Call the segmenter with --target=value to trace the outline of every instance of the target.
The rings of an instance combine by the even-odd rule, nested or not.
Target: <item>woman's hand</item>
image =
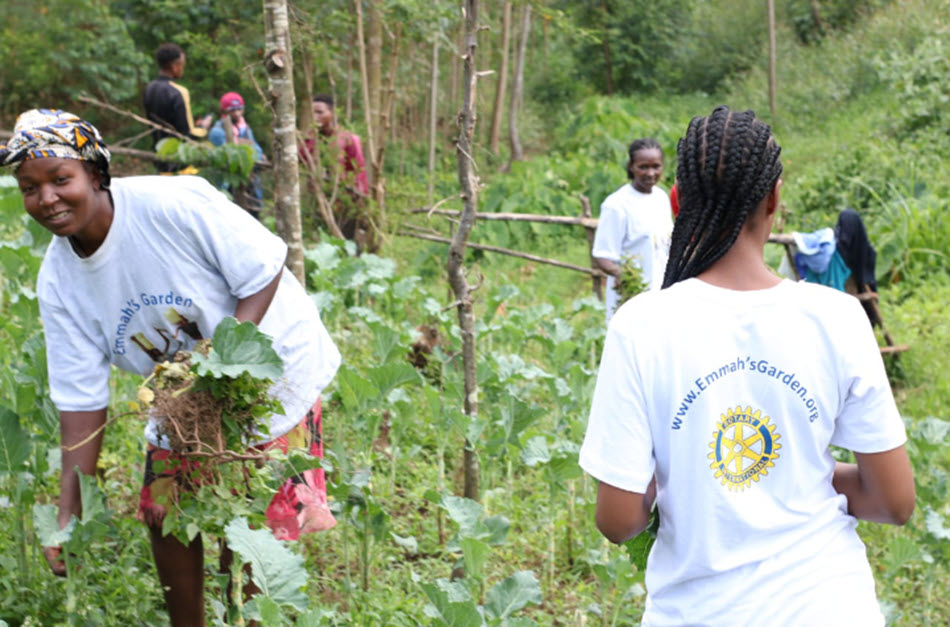
[[[43,554],[50,568],[54,575],[62,577],[66,577],[67,574],[65,562],[62,556],[62,546],[52,546],[50,547],[43,547]]]

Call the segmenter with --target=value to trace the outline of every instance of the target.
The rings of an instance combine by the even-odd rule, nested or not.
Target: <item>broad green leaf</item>
[[[540,604],[542,600],[542,593],[540,584],[535,575],[532,571],[520,571],[498,583],[487,592],[486,597],[485,610],[492,616],[499,619],[504,619],[523,608],[529,603]]]
[[[288,623],[283,612],[278,604],[268,597],[256,597],[247,605],[256,604],[256,612],[254,612],[262,624],[271,627],[276,627],[280,625],[284,625]]]
[[[483,507],[475,501],[464,497],[450,496],[444,496],[442,500],[442,505],[446,510],[453,521],[460,525],[460,531],[463,536],[469,535],[475,531],[478,523],[483,514]]]
[[[391,531],[389,533],[397,545],[401,547],[410,555],[416,555],[418,552],[418,543],[415,537],[411,536],[407,537],[402,537]]]
[[[335,246],[326,242],[321,242],[304,252],[305,259],[315,262],[319,270],[330,271],[336,268],[339,264],[341,259],[339,249]]]
[[[935,538],[941,540],[950,540],[950,528],[946,527],[946,522],[943,516],[937,511],[931,510],[926,513],[925,524],[928,532]]]
[[[392,278],[395,274],[396,263],[393,259],[380,257],[374,254],[368,253],[360,257],[363,263],[366,272],[369,277],[375,279],[385,279]]]
[[[158,156],[167,158],[171,158],[175,157],[179,150],[181,143],[179,139],[172,137],[166,137],[158,142],[155,147],[155,151]]]
[[[946,442],[950,431],[950,421],[946,421],[932,416],[929,416],[918,424],[915,435],[916,435],[929,443],[938,445]]]
[[[349,366],[344,366],[338,372],[335,380],[337,389],[344,406],[348,409],[362,413],[363,408],[367,406],[369,402],[380,397],[380,390],[353,368]]]
[[[884,562],[888,570],[892,572],[897,570],[904,566],[914,564],[922,559],[922,552],[920,547],[912,539],[900,536],[897,536],[888,543]]]
[[[527,441],[522,452],[521,456],[523,463],[530,467],[549,462],[551,458],[546,436],[539,435],[531,438]]]
[[[460,599],[469,596],[461,584],[440,580],[435,584],[426,583],[420,584],[430,603],[426,612],[429,617],[435,619],[438,624],[450,627],[480,627],[485,624],[483,618],[475,604],[470,598]]]
[[[381,325],[373,325],[373,354],[377,363],[383,364],[389,361],[390,356],[400,343],[400,333],[389,326]]]
[[[28,433],[20,426],[18,416],[6,408],[0,406],[0,472],[17,472],[29,458],[31,450],[31,445]]]
[[[41,546],[60,546],[69,541],[77,524],[77,518],[73,516],[65,528],[60,529],[57,519],[58,510],[57,506],[50,504],[34,504],[33,509],[33,520],[37,538]]]
[[[201,376],[210,375],[216,378],[227,377],[238,377],[244,372],[257,379],[277,380],[283,373],[283,362],[272,346],[272,339],[251,322],[238,322],[234,317],[226,317],[218,325],[214,333],[211,351],[207,358],[196,352],[192,357],[197,373]]]
[[[562,483],[565,481],[578,478],[583,474],[581,469],[577,462],[577,455],[558,455],[551,460],[549,466],[551,477],[556,483]]]
[[[487,536],[486,541],[491,545],[496,546],[504,543],[511,526],[510,520],[504,516],[500,515],[496,515],[485,518],[483,523],[487,531]]]
[[[300,611],[307,609],[308,599],[304,589],[307,583],[307,575],[302,557],[292,552],[277,540],[269,529],[250,529],[245,518],[234,518],[225,528],[226,543],[244,562],[251,564],[252,578],[263,595],[279,605],[288,605]]]
[[[369,379],[376,387],[379,391],[379,396],[385,398],[392,389],[408,383],[421,382],[421,377],[418,371],[411,365],[407,363],[390,363],[382,366],[375,367],[368,370],[367,374]]]
[[[487,560],[491,549],[487,543],[475,538],[467,537],[461,539],[460,544],[463,554],[465,569],[468,576],[481,580],[484,576],[484,565]]]
[[[80,494],[83,512],[81,522],[84,524],[104,518],[108,518],[109,513],[106,507],[106,501],[105,496],[98,486],[97,481],[95,476],[82,474],[77,467],[76,472],[78,476],[80,488]]]

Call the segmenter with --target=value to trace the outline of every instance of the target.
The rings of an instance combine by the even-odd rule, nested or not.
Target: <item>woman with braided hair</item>
[[[782,169],[779,147],[767,126],[750,111],[733,111],[723,105],[705,117],[694,117],[678,146],[677,181],[681,210],[675,225],[663,289],[638,295],[619,309],[609,326],[580,463],[599,483],[595,522],[609,540],[620,543],[646,529],[655,502],[661,522],[647,565],[644,625],[749,625],[764,619],[773,625],[884,625],[864,547],[855,530],[858,519],[903,525],[913,512],[915,495],[912,471],[904,447],[906,436],[868,320],[855,298],[823,286],[779,280],[764,263],[763,252],[778,204]],[[857,463],[837,463],[828,448],[832,445],[852,450]]]

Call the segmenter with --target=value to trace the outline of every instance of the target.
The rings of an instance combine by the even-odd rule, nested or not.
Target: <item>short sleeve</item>
[[[833,445],[845,448],[860,453],[873,453],[887,451],[906,443],[906,432],[892,393],[878,346],[869,322],[857,300],[848,304],[852,320],[847,329],[840,331],[848,334],[847,341],[841,343],[841,358],[840,395],[842,400],[831,441]]]
[[[591,256],[606,259],[620,263],[622,255],[622,247],[625,230],[623,213],[619,208],[605,202],[601,207],[601,212],[595,234]]]
[[[609,328],[598,374],[586,433],[580,453],[579,464],[589,474],[600,481],[620,489],[643,494],[654,476],[655,464],[653,441],[645,404],[643,391],[630,340],[620,334],[616,316]]]
[[[81,330],[63,306],[41,296],[39,300],[41,318],[43,323],[46,345],[47,365],[51,398],[59,411],[94,411],[106,407],[109,402],[109,377],[110,367],[107,355]]]
[[[192,196],[181,201],[190,205],[182,208],[182,219],[179,227],[185,230],[198,247],[203,257],[223,276],[231,293],[238,299],[249,297],[266,287],[282,270],[287,254],[287,245],[248,213],[233,203],[203,179],[192,177]]]

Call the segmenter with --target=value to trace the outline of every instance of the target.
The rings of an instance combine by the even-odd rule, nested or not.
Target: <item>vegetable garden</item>
[[[280,543],[263,529],[263,509],[282,469],[310,464],[291,455],[225,470],[244,473],[251,499],[208,484],[165,524],[184,538],[202,532],[225,538],[255,573],[262,593],[230,615],[223,577],[208,571],[209,624],[236,624],[255,616],[267,625],[621,625],[635,623],[643,610],[646,537],[610,546],[593,527],[595,484],[576,464],[604,336],[602,303],[593,295],[588,275],[469,249],[464,261],[474,292],[479,412],[466,415],[461,333],[445,271],[446,246],[397,235],[407,224],[420,224],[412,209],[429,204],[421,146],[408,142],[390,151],[388,226],[380,253],[358,255],[355,246],[312,227],[305,234],[306,285],[343,357],[343,365],[324,395],[325,470],[336,527],[294,543]],[[891,331],[912,349],[886,364],[905,421],[917,482],[918,508],[906,528],[861,525],[885,614],[893,625],[941,625],[950,621],[950,337],[946,311],[950,291],[950,170],[946,106],[948,23],[928,35],[938,3],[923,1],[881,7],[816,43],[796,44],[787,74],[821,78],[785,82],[787,109],[774,126],[785,150],[787,229],[809,230],[830,224],[845,205],[862,211],[877,249],[881,305]],[[153,625],[167,622],[144,527],[135,520],[143,469],[143,380],[114,372],[108,425],[97,475],[82,478],[83,516],[61,531],[56,523],[59,464],[59,418],[48,396],[44,342],[34,285],[49,234],[25,214],[14,178],[0,175],[0,529],[0,625]],[[635,136],[654,135],[666,150],[666,188],[675,168],[675,142],[693,114],[705,114],[720,100],[767,111],[762,69],[736,70],[720,94],[655,94],[634,97],[576,94],[545,109],[541,86],[526,107],[527,133],[537,147],[503,173],[495,156],[477,156],[482,182],[478,211],[578,215],[580,193],[596,207],[620,183],[626,143]],[[541,224],[477,222],[471,240],[589,265],[588,245],[581,230]],[[447,209],[460,209],[453,156],[444,155],[437,171],[434,190]],[[71,574],[62,580],[49,573],[40,546],[62,542]],[[466,445],[480,467],[478,499],[464,498]],[[238,347],[251,339],[233,330],[220,342]],[[251,368],[261,379],[280,375]],[[832,78],[821,72],[835,58]],[[442,228],[434,216],[424,228]]]

